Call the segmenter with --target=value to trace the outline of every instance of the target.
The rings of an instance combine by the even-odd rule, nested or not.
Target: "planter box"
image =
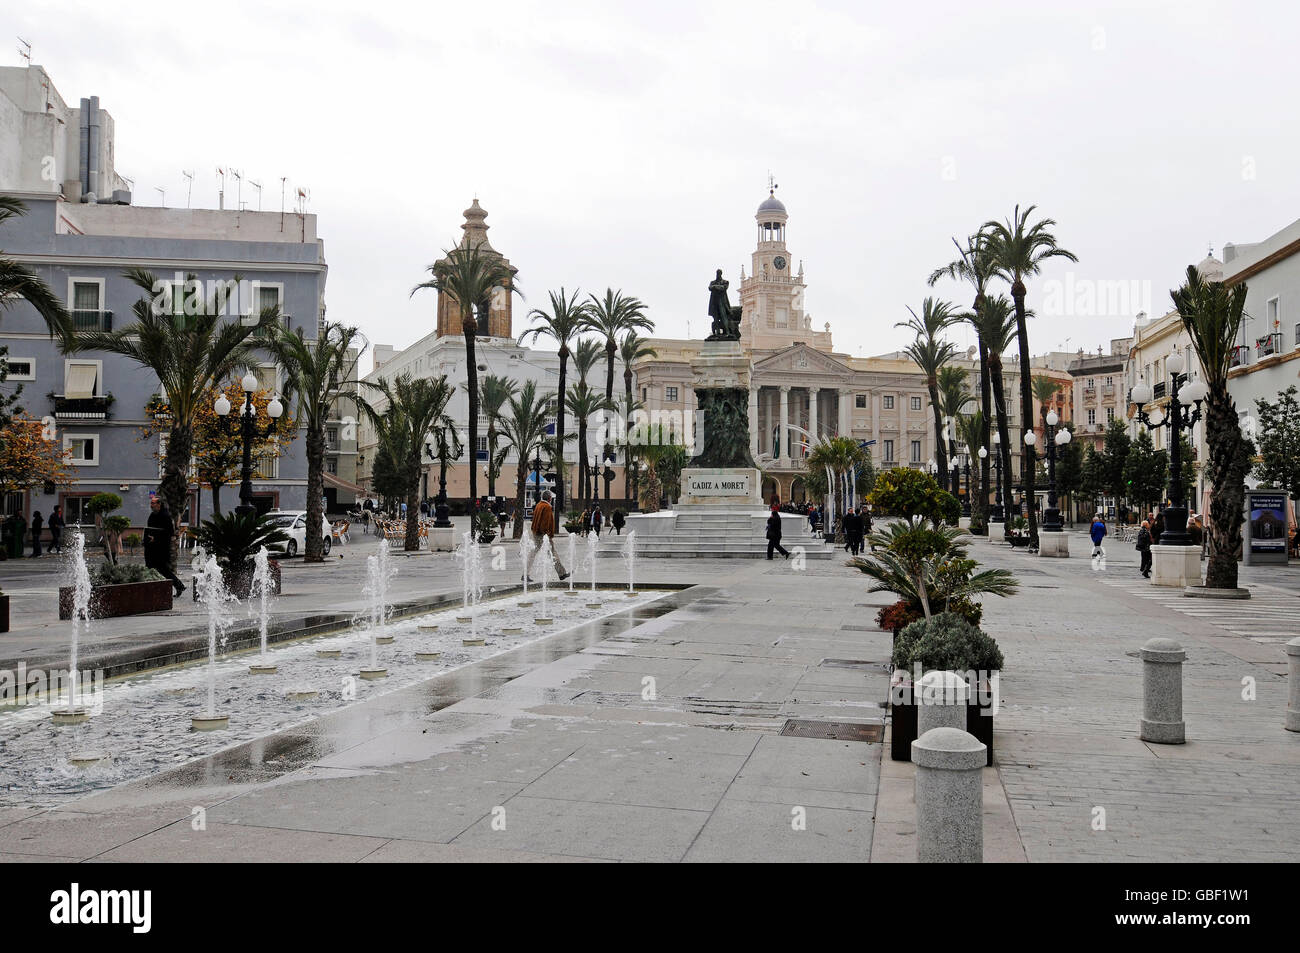
[[[891,759],[897,761],[911,761],[911,742],[917,739],[917,704],[913,702],[905,704],[894,702],[891,697],[892,724],[891,747]],[[993,766],[993,716],[982,714],[985,709],[993,706],[974,703],[967,706],[966,731],[987,746],[987,766]]]
[[[10,597],[6,595],[0,597],[0,633],[9,632],[9,609]]]
[[[99,619],[170,610],[173,606],[173,595],[172,584],[169,580],[132,583],[92,587],[89,608],[90,619]],[[59,619],[64,620],[72,619],[74,587],[64,586],[59,588]]]

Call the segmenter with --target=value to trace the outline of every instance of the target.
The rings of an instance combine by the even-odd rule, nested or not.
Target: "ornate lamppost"
[[[252,494],[252,445],[255,440],[265,439],[275,432],[278,419],[283,414],[283,406],[277,396],[273,396],[266,409],[269,422],[264,428],[258,425],[253,397],[258,388],[257,377],[250,371],[239,381],[245,397],[238,426],[242,444],[240,503],[234,510],[239,516],[256,512]],[[224,431],[229,434],[233,432],[235,426],[229,416],[233,406],[223,392],[214,403],[214,411],[221,420]]]
[[[1049,493],[1042,526],[1043,532],[1061,532],[1063,528],[1061,516],[1057,503],[1056,464],[1056,448],[1065,446],[1073,437],[1067,428],[1056,429],[1060,419],[1055,410],[1050,410],[1045,417],[1046,426],[1045,434],[1049,472]],[[1026,433],[1026,443],[1033,433]]]
[[[1004,523],[1001,473],[1002,457],[1000,451],[1000,433],[995,429],[992,435],[992,442],[994,446],[994,463],[996,483],[995,501],[990,518],[990,522]],[[988,452],[985,448],[981,448],[981,457],[986,456]]]
[[[1152,389],[1140,377],[1129,398],[1137,407],[1137,417],[1147,428],[1166,427],[1170,432],[1169,506],[1164,510],[1165,528],[1160,538],[1160,545],[1183,546],[1193,545],[1186,528],[1188,515],[1182,478],[1181,439],[1183,430],[1189,430],[1201,417],[1201,405],[1209,390],[1202,380],[1189,381],[1184,373],[1185,359],[1177,349],[1166,357],[1166,367],[1171,376],[1170,403],[1167,412],[1156,411],[1149,414],[1143,406],[1153,398]]]

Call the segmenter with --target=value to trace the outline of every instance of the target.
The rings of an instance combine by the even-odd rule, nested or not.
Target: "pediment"
[[[806,375],[810,374],[827,375],[846,381],[852,371],[849,367],[834,358],[804,344],[796,344],[784,350],[771,355],[754,364],[755,374],[771,374]]]

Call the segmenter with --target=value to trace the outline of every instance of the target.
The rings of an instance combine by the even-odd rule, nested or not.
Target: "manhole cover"
[[[886,662],[846,659],[823,658],[820,663],[821,667],[841,668],[854,670],[869,669],[876,669],[882,671],[888,671],[890,665]]]
[[[788,719],[779,734],[785,736],[830,740],[855,741],[873,743],[881,742],[883,734],[883,725],[875,724],[793,719]]]

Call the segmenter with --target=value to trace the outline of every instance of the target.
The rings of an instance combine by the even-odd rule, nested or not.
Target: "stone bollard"
[[[927,732],[912,743],[912,760],[916,766],[914,799],[916,807],[917,861],[922,862],[982,863],[982,773],[986,760],[986,746],[965,731],[951,727],[938,727]]]
[[[1182,686],[1182,664],[1186,658],[1186,652],[1178,642],[1163,638],[1154,638],[1145,643],[1140,650],[1140,657],[1143,663],[1143,683],[1144,711],[1140,729],[1140,740],[1156,743],[1169,744],[1185,744],[1185,723],[1183,719]]]
[[[1288,656],[1289,668],[1289,699],[1285,723],[1285,728],[1290,731],[1300,732],[1300,636],[1288,642],[1285,647]]]
[[[916,688],[917,722],[917,737],[922,736],[932,728],[949,727],[965,730],[967,723],[967,708],[970,692],[968,683],[954,671],[929,671],[921,678]]]

